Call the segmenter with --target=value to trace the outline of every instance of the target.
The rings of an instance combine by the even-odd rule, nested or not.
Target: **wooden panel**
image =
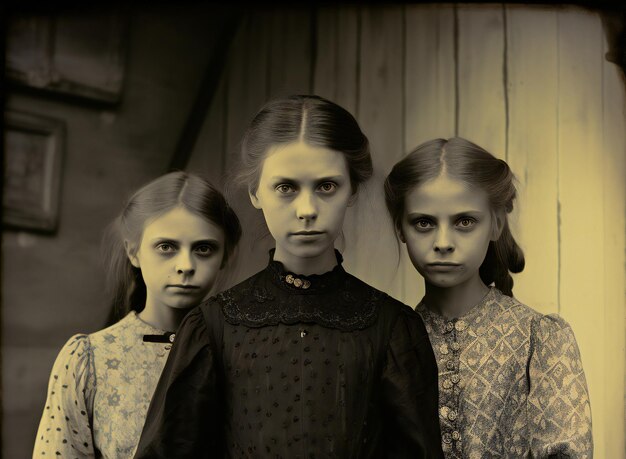
[[[406,18],[405,91],[405,130],[403,154],[407,153],[425,141],[436,138],[449,138],[455,135],[455,97],[454,22],[454,8],[429,5],[408,5],[405,12]],[[404,276],[403,283],[403,297],[408,304],[413,306],[417,304],[424,294],[424,281],[414,268],[407,254],[405,245],[401,244],[401,264]]]
[[[358,37],[358,8],[349,6],[340,7],[323,7],[318,11],[317,22],[317,51],[314,76],[313,92],[337,103],[354,114],[357,105],[358,81],[357,77]]]
[[[478,144],[496,156],[506,160],[506,114],[504,83],[504,51],[503,12],[502,6],[465,6],[458,9],[458,108],[458,134]]]
[[[427,5],[409,5],[406,10],[406,41],[405,112],[406,116],[405,139],[406,150],[409,151],[425,141],[436,138],[449,138],[454,136],[455,85],[454,38],[454,12],[452,7],[446,7]]]
[[[509,133],[508,163],[519,180],[517,209],[511,220],[513,232],[525,253],[526,269],[515,277],[514,295],[523,302],[543,313],[558,312],[558,266],[557,187],[558,179],[557,156],[558,139],[557,132],[557,77],[558,73],[557,20],[556,12],[538,8],[506,6],[509,87],[508,92],[510,128]]]
[[[572,326],[579,345],[589,388],[593,413],[593,431],[596,457],[608,457],[605,453],[607,420],[605,416],[607,408],[604,397],[605,354],[607,337],[605,332],[604,251],[603,241],[605,234],[602,200],[604,188],[602,109],[602,32],[599,18],[577,9],[559,11],[558,16],[559,73],[558,94],[559,166],[560,176],[559,188],[560,210],[560,313]]]
[[[365,133],[369,136],[375,172],[372,179],[362,192],[358,202],[351,210],[345,229],[347,243],[346,252],[346,267],[366,282],[399,298],[403,295],[401,282],[394,280],[402,278],[395,249],[395,233],[385,208],[382,183],[392,166],[401,158],[403,149],[403,46],[404,42],[403,11],[402,7],[390,7],[382,9],[371,7],[362,9],[361,24],[359,109],[358,118]]]
[[[215,95],[199,133],[190,156],[186,169],[187,171],[199,174],[208,179],[215,185],[221,189],[224,185],[223,181],[225,169],[226,141],[225,137],[226,133],[226,83],[224,75],[221,79]]]
[[[277,10],[272,14],[269,64],[269,95],[273,97],[295,94],[307,94],[311,92],[312,77],[311,72],[312,65],[311,58],[311,25],[312,11],[303,8],[291,10]]]
[[[606,444],[605,457],[619,457],[626,451],[625,398],[626,325],[625,282],[625,264],[624,249],[626,245],[625,234],[626,223],[624,213],[626,206],[624,188],[626,181],[626,137],[624,128],[626,121],[624,109],[626,102],[623,79],[617,66],[604,60],[603,65],[603,166],[604,200],[604,286],[606,311],[604,315],[605,335],[607,340],[604,351],[605,369],[605,383],[604,394],[606,409]],[[608,51],[605,41],[602,56]]]

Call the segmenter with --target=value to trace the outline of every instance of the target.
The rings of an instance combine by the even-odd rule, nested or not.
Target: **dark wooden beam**
[[[211,50],[211,54],[199,90],[181,133],[175,150],[171,159],[168,171],[183,170],[186,166],[218,87],[220,78],[227,64],[231,44],[243,17],[243,11],[234,10],[224,14],[224,19],[221,24],[221,29]]]

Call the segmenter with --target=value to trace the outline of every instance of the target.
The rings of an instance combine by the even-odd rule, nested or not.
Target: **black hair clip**
[[[173,343],[175,339],[175,332],[165,332],[164,334],[152,335],[143,335],[143,342],[160,343]]]

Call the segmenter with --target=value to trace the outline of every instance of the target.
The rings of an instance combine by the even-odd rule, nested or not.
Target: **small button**
[[[300,334],[301,338],[304,338],[308,334],[307,330],[301,330]]]
[[[289,284],[293,284],[294,283],[294,279],[293,275],[289,274],[285,277],[285,281]]]
[[[461,437],[459,432],[457,431],[453,431],[451,435],[453,440],[457,441],[460,440]]]
[[[451,345],[453,351],[458,351],[460,349],[460,345],[459,343],[455,341]]]
[[[452,438],[450,433],[444,433],[442,436],[442,440],[444,444],[449,444],[452,442]]]
[[[455,327],[458,331],[462,331],[466,329],[467,327],[467,323],[465,322],[466,321],[460,320],[455,323]]]
[[[452,360],[448,360],[446,363],[446,368],[451,371],[453,371],[455,368],[455,362]]]
[[[449,379],[445,379],[442,384],[444,389],[448,389],[452,388],[453,384],[452,383]]]
[[[175,334],[171,334],[169,337],[169,340],[172,344],[175,340]]]
[[[446,331],[449,332],[453,330],[454,328],[454,323],[450,321],[446,323],[445,326]]]
[[[302,287],[303,289],[307,289],[311,286],[311,282],[308,280],[304,280],[303,283]]]
[[[440,407],[440,415],[445,418],[449,417],[448,416],[449,411],[450,411],[449,407],[445,406],[441,406],[443,407]]]
[[[449,410],[447,416],[450,421],[453,421],[457,419],[457,414],[455,410]]]
[[[298,288],[299,288],[303,285],[303,281],[301,279],[297,278],[296,277],[293,281],[293,285]]]
[[[460,376],[457,374],[453,374],[451,377],[451,382],[454,384],[458,384],[460,381]]]
[[[441,354],[446,355],[449,353],[448,345],[445,343],[444,343],[440,345],[439,349]]]

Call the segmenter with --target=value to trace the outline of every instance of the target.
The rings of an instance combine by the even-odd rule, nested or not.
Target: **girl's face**
[[[146,224],[139,247],[127,247],[131,263],[140,270],[147,289],[146,308],[173,308],[180,309],[193,307],[200,303],[209,292],[214,283],[220,268],[224,254],[224,234],[222,229],[213,223],[191,212],[183,207],[176,207]]]
[[[303,258],[312,259],[325,257],[334,252],[334,242],[342,228],[345,212],[353,197],[347,163],[343,155],[336,151],[324,148],[311,146],[303,142],[293,142],[270,149],[262,167],[258,189],[250,194],[251,201],[255,207],[263,211],[269,230],[276,242],[275,258],[289,264],[299,264]]]
[[[454,287],[467,282],[479,280],[479,269],[485,258],[489,243],[496,234],[499,221],[494,221],[486,192],[469,186],[463,182],[443,174],[436,178],[427,181],[412,190],[407,196],[405,203],[405,211],[400,230],[400,238],[406,245],[412,263],[428,284],[443,288]]]

